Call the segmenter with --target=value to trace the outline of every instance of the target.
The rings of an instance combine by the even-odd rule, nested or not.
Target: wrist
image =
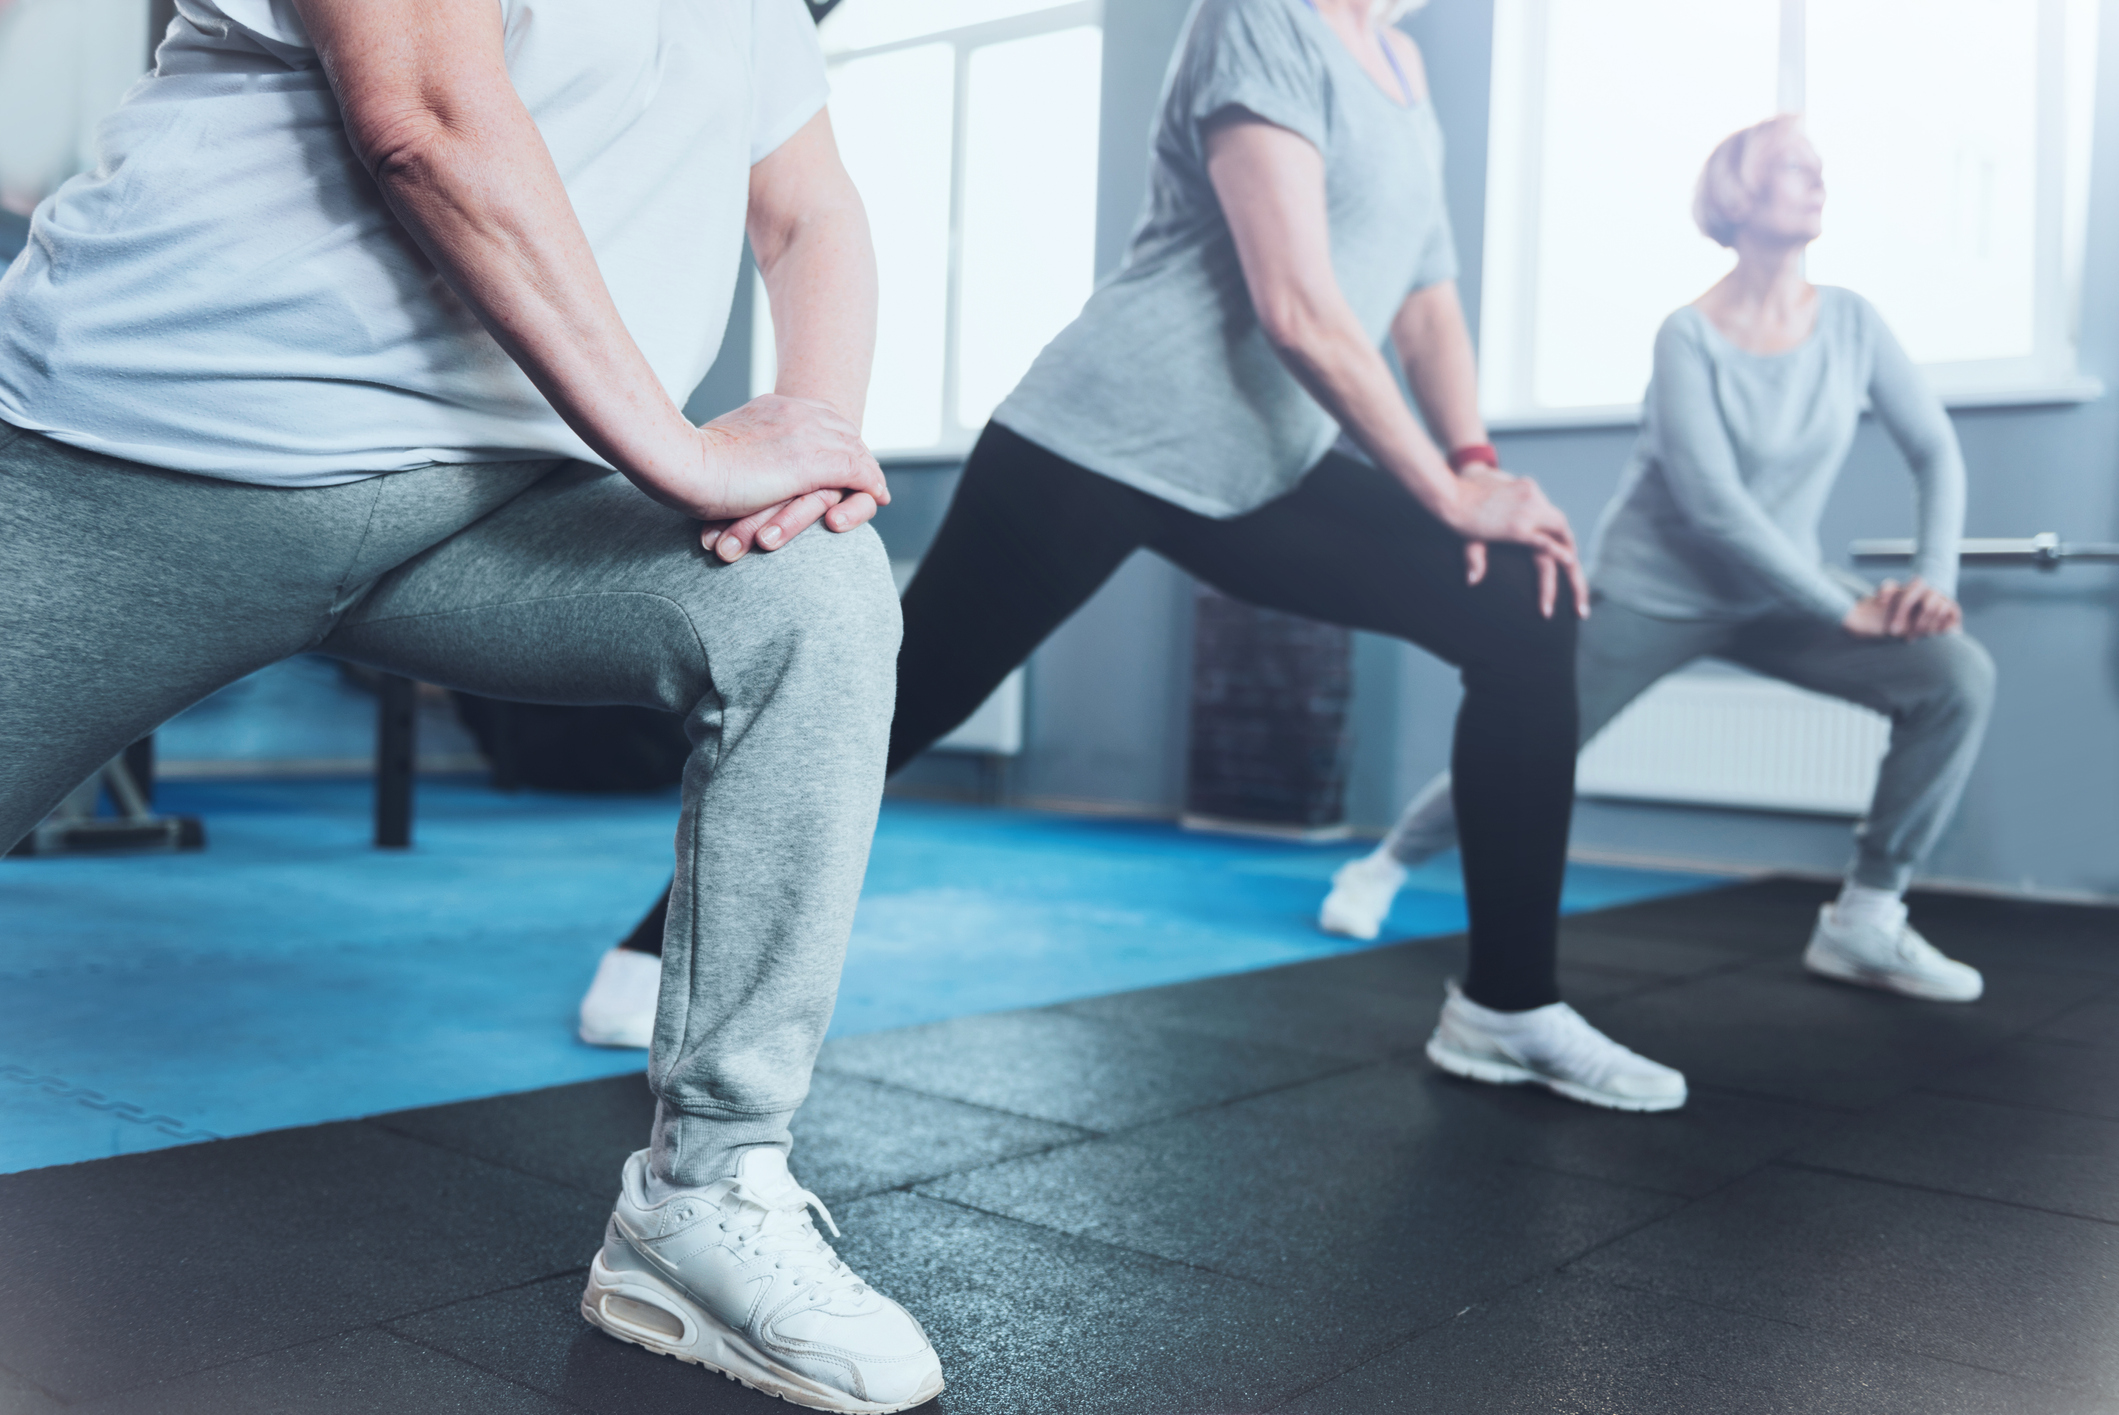
[[[665,425],[643,430],[626,450],[626,461],[617,464],[620,470],[657,501],[698,514],[701,501],[714,499],[720,476],[724,444],[732,440],[723,432],[693,426],[679,416],[675,426]]]
[[[1481,442],[1458,446],[1448,454],[1447,460],[1450,471],[1461,475],[1468,467],[1482,464],[1497,470],[1501,466],[1497,451],[1491,443]]]

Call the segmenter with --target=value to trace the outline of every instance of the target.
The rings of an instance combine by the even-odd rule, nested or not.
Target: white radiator
[[[959,727],[936,743],[931,750],[994,755],[1019,755],[1023,747],[1024,672],[1019,668],[1009,674],[980,707]],[[918,565],[916,561],[894,559],[891,563],[896,586],[901,594]]]
[[[1888,719],[1858,706],[1749,674],[1693,672],[1672,675],[1653,687],[1610,724],[1583,752],[1578,762],[1577,791],[1588,796],[1858,816],[1866,811],[1889,735]]]

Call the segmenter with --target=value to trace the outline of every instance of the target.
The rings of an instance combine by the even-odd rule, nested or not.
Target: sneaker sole
[[[593,1260],[580,1311],[587,1322],[612,1336],[656,1353],[713,1370],[744,1386],[801,1407],[857,1415],[882,1415],[911,1409],[933,1400],[945,1387],[939,1371],[913,1398],[897,1403],[869,1403],[819,1383],[772,1360],[674,1286],[647,1272],[613,1270],[605,1265],[600,1251]]]
[[[1983,994],[1983,983],[1979,990],[1966,994],[1923,988],[1917,981],[1900,974],[1868,971],[1844,962],[1831,953],[1819,950],[1813,945],[1805,949],[1802,960],[1805,971],[1832,981],[1888,992],[1921,1000],[1956,1003],[1976,1002]]]
[[[1686,1093],[1674,1097],[1646,1098],[1619,1097],[1575,1083],[1545,1076],[1514,1064],[1475,1056],[1449,1046],[1436,1037],[1431,1037],[1426,1047],[1426,1056],[1440,1069],[1465,1079],[1500,1085],[1527,1084],[1541,1086],[1563,1097],[1593,1106],[1635,1113],[1663,1112],[1681,1108],[1686,1103]]]
[[[606,1048],[647,1049],[651,1048],[652,1034],[651,1028],[646,1034],[617,1027],[594,1027],[584,1024],[577,1028],[577,1034],[580,1040],[587,1044]]]
[[[1380,936],[1382,919],[1371,921],[1366,917],[1350,917],[1351,911],[1336,905],[1328,898],[1318,917],[1318,926],[1322,932],[1364,941],[1373,941]]]

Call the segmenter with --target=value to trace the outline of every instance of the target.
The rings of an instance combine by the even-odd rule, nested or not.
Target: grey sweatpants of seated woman
[[[1947,828],[1967,784],[1990,716],[1995,687],[1994,663],[1980,643],[1960,631],[1916,640],[1858,638],[1823,618],[1790,616],[1743,620],[1676,620],[1651,617],[1599,596],[1578,637],[1577,670],[1581,740],[1585,744],[1658,679],[1701,658],[1720,658],[1804,688],[1871,708],[1891,721],[1891,735],[1869,811],[1856,830],[1856,850],[1849,877],[1864,886],[1901,892]],[[1410,866],[1457,844],[1450,776],[1444,772],[1420,790],[1385,840],[1392,857]]]

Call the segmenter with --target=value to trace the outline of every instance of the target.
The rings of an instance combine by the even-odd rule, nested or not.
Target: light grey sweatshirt
[[[1676,619],[1733,619],[1792,613],[1842,620],[1857,596],[1824,565],[1817,536],[1819,518],[1852,443],[1865,398],[1910,464],[1918,496],[1915,574],[1954,597],[1965,500],[1965,472],[1955,433],[1942,406],[1871,305],[1849,290],[1820,286],[1816,329],[1804,344],[1783,354],[1759,355],[1738,348],[1690,305],[1671,314],[1658,333],[1640,434],[1616,495],[1601,518],[1590,574],[1598,591],[1643,614]]]

